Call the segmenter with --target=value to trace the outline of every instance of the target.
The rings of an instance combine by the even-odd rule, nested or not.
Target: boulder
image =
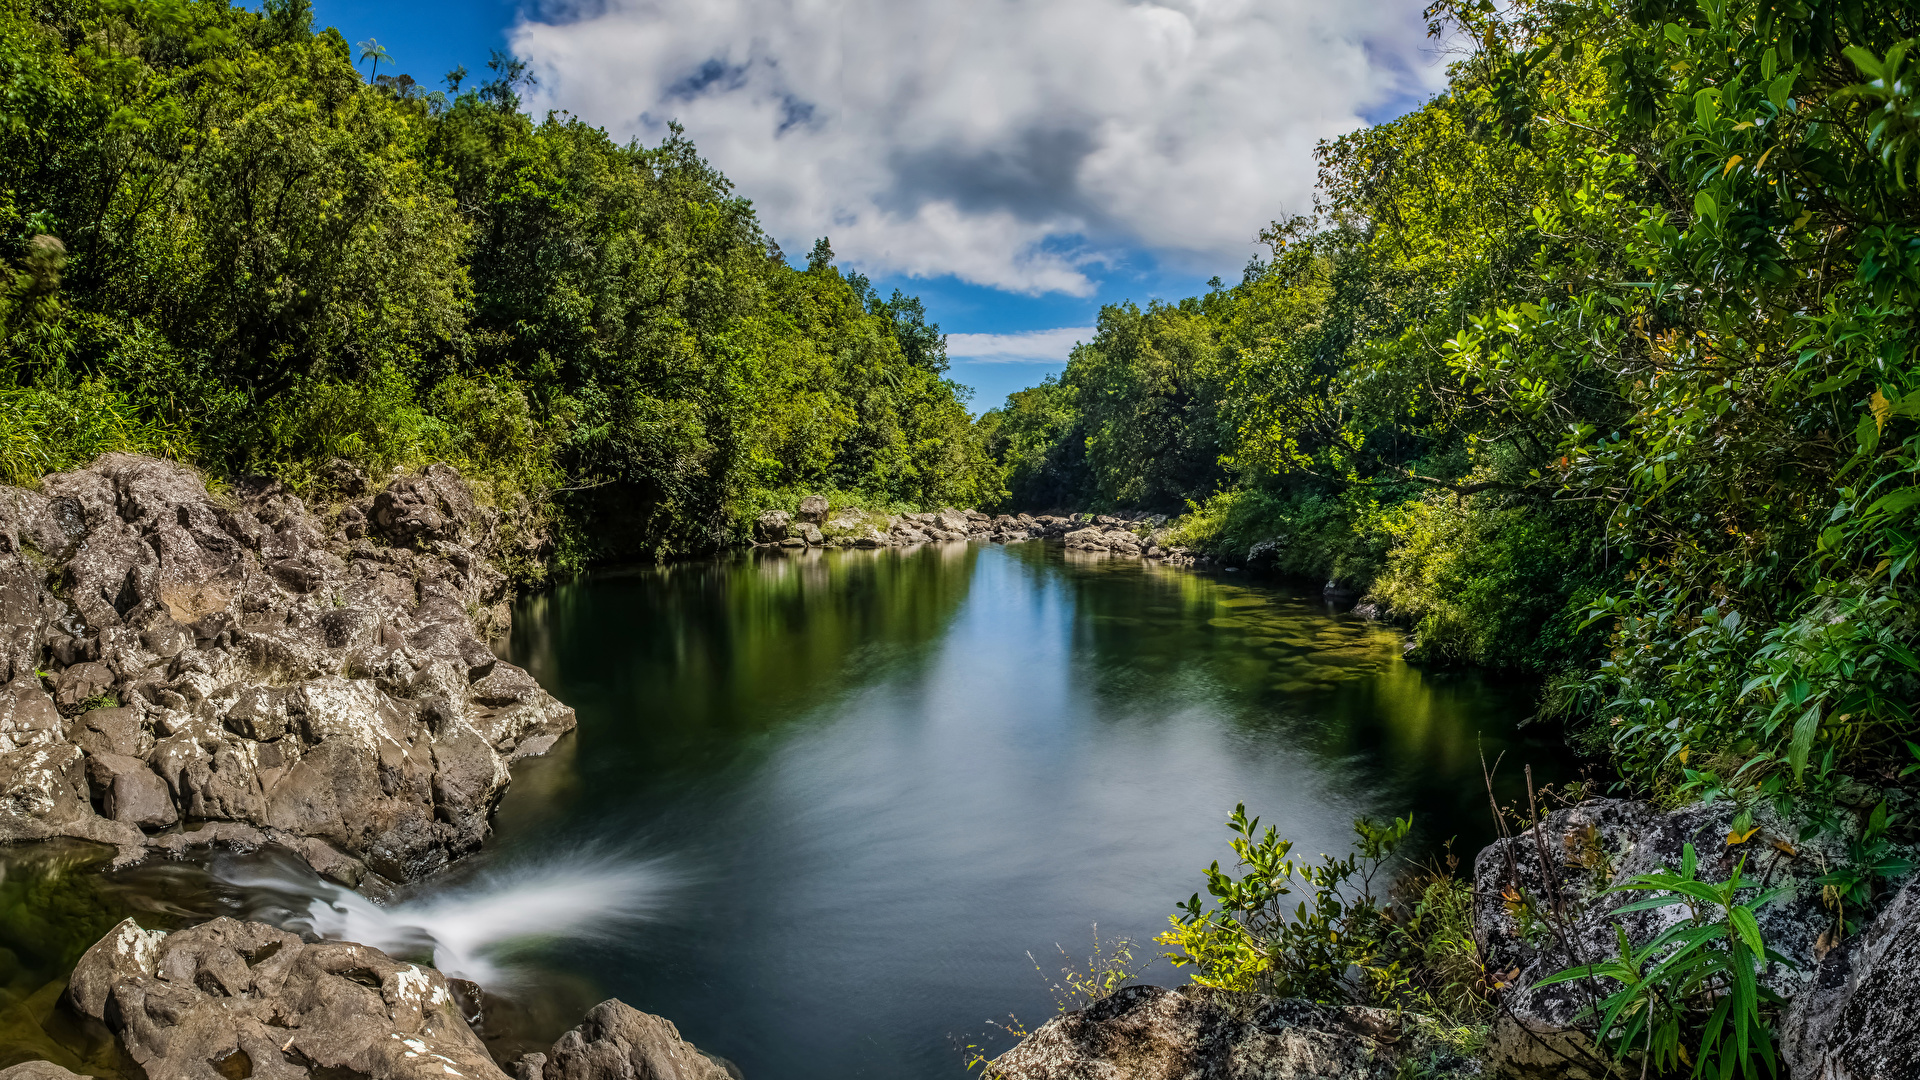
[[[1084,1009],[1055,1017],[991,1063],[987,1075],[1007,1080],[1257,1080],[1394,1080],[1415,1057],[1435,1075],[1471,1067],[1422,1034],[1410,1014],[1362,1007],[1334,1007],[1190,985],[1177,989],[1137,985],[1125,987]]]
[[[825,542],[825,537],[818,525],[811,522],[803,522],[797,527],[801,539],[809,546],[822,546]]]
[[[1809,985],[1794,999],[1782,1022],[1780,1047],[1790,1075],[1797,1080],[1866,1080],[1920,1075],[1920,967],[1920,881],[1910,881],[1863,932],[1845,940],[1826,954],[1814,971]]]
[[[778,543],[789,538],[791,517],[786,511],[772,510],[761,514],[755,523],[754,530],[755,539],[762,543]]]
[[[1476,928],[1489,976],[1501,989],[1502,1008],[1488,1043],[1489,1059],[1509,1076],[1578,1080],[1605,1075],[1575,1017],[1610,983],[1579,980],[1534,990],[1540,979],[1579,964],[1596,963],[1618,954],[1616,923],[1638,947],[1687,917],[1683,907],[1613,914],[1636,897],[1604,890],[1660,868],[1678,869],[1687,843],[1694,847],[1702,880],[1725,881],[1744,858],[1743,878],[1783,888],[1783,895],[1755,913],[1765,942],[1798,966],[1768,965],[1760,981],[1788,999],[1807,987],[1836,917],[1823,901],[1819,877],[1846,858],[1847,838],[1830,832],[1803,841],[1794,826],[1766,811],[1755,813],[1756,831],[1737,844],[1728,843],[1736,809],[1729,803],[1698,804],[1667,813],[1633,800],[1593,799],[1547,815],[1541,825],[1482,849],[1475,862]],[[1547,919],[1564,929],[1553,933],[1527,932]]]
[[[275,1080],[303,1080],[327,1070],[379,1080],[506,1080],[463,1017],[443,975],[434,969],[397,961],[370,947],[335,941],[308,942],[268,925],[221,918],[172,934],[145,930],[126,919],[81,957],[68,986],[69,1000],[79,1012],[112,1028],[150,1080],[219,1080],[236,1075]]]
[[[1255,543],[1250,547],[1246,556],[1245,563],[1248,569],[1260,571],[1271,571],[1278,560],[1280,552],[1279,544],[1276,539],[1267,539]]]
[[[38,1060],[19,1063],[0,1071],[0,1080],[88,1080],[88,1078],[72,1072],[63,1067],[48,1061]]]
[[[798,517],[800,521],[817,525],[826,522],[829,509],[827,497],[821,495],[809,495],[801,500],[798,506]]]
[[[241,480],[216,502],[198,475],[177,463],[112,453],[84,469],[47,476],[38,491],[0,487],[0,617],[0,668],[0,841],[72,836],[118,845],[122,863],[210,838],[245,846],[273,840],[316,857],[322,873],[352,882],[413,879],[478,846],[516,758],[546,750],[575,723],[572,714],[519,669],[498,660],[480,637],[505,627],[508,581],[490,564],[499,531],[496,511],[477,505],[456,471],[441,465],[394,477],[386,489],[352,504],[381,545],[333,524],[271,480]],[[199,824],[190,841],[140,832],[178,820]]]
[[[147,762],[135,757],[111,753],[88,753],[87,758],[87,775],[101,812],[106,817],[142,828],[157,828],[171,825],[179,819],[168,786]]]
[[[562,1035],[549,1052],[542,1066],[541,1080],[729,1080],[729,1071],[682,1039],[672,1022],[634,1009],[617,1000],[607,1000],[590,1011],[582,1024]]]

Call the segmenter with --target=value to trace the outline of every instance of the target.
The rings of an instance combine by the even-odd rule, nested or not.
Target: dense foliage
[[[301,483],[333,457],[381,470],[430,458],[452,459],[482,483],[485,495],[537,522],[558,506],[573,556],[697,551],[732,538],[770,494],[823,486],[897,503],[973,505],[1000,492],[956,385],[945,378],[944,340],[912,297],[879,298],[863,279],[837,271],[823,241],[804,270],[790,267],[733,190],[677,130],[659,146],[622,145],[565,114],[535,119],[518,110],[525,67],[501,56],[478,87],[457,71],[433,94],[402,74],[363,81],[337,31],[313,32],[307,0],[269,0],[260,14],[216,0],[45,0],[0,10],[0,227],[11,266],[0,286],[0,471],[17,483],[108,449],[147,449],[194,461],[214,472],[270,471]]]
[[[1684,799],[1716,792],[1867,806],[1920,755],[1915,511],[1920,510],[1920,378],[1914,321],[1920,293],[1920,109],[1910,54],[1920,11],[1907,3],[1822,0],[1442,0],[1430,11],[1438,34],[1466,46],[1445,93],[1405,117],[1323,145],[1319,213],[1268,229],[1272,258],[1253,263],[1240,283],[1176,305],[1112,309],[1057,382],[1012,400],[986,423],[1016,499],[1193,507],[1184,538],[1240,558],[1254,541],[1277,537],[1280,569],[1340,577],[1375,593],[1419,630],[1428,652],[1561,671],[1549,703],[1590,721],[1634,787]]]

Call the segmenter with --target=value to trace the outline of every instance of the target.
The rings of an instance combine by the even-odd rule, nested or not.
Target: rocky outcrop
[[[318,515],[293,493],[268,480],[243,482],[217,496],[187,467],[151,458],[110,454],[86,469],[46,477],[38,491],[0,487],[0,841],[73,836],[117,845],[121,862],[210,842],[244,847],[277,841],[301,853],[323,874],[362,887],[416,878],[479,846],[515,758],[543,751],[574,725],[573,714],[519,669],[496,659],[480,637],[506,628],[507,581],[488,562],[499,541],[498,514],[478,505],[455,470],[435,465]]]
[[[228,1080],[235,1076],[280,1080],[356,1075],[371,1080],[507,1080],[469,1024],[456,988],[437,970],[394,960],[379,950],[349,942],[309,941],[266,924],[222,918],[172,933],[143,930],[129,918],[87,951],[73,971],[66,995],[73,1009],[110,1027],[150,1080]],[[680,1038],[673,1024],[610,999],[593,1008],[581,1025],[563,1035],[546,1054],[529,1054],[519,1063],[520,1080],[727,1080],[737,1074]],[[41,1061],[0,1074],[20,1080],[66,1080],[65,1069]]]
[[[86,952],[75,969],[67,992],[74,1009],[111,1027],[150,1080],[214,1080],[242,1076],[272,1080],[305,1080],[319,1070],[347,1070],[371,1080],[506,1080],[463,1017],[444,976],[433,969],[392,960],[380,951],[348,942],[309,942],[267,925],[221,918],[172,934],[142,930],[129,918]]]
[[[537,1080],[731,1080],[731,1071],[682,1039],[672,1022],[634,1009],[617,1000],[608,1000],[591,1010],[582,1024],[562,1035],[539,1065]],[[536,1080],[532,1075],[522,1080]]]
[[[1667,813],[1640,802],[1596,798],[1548,815],[1538,827],[1484,848],[1475,864],[1476,925],[1488,974],[1501,988],[1501,1010],[1489,1043],[1489,1059],[1509,1076],[1576,1080],[1603,1075],[1575,1019],[1605,989],[1582,980],[1534,990],[1538,980],[1578,964],[1599,962],[1618,954],[1617,923],[1637,947],[1686,917],[1684,906],[1616,915],[1614,911],[1638,897],[1604,893],[1608,887],[1661,868],[1678,869],[1687,843],[1695,847],[1701,879],[1725,882],[1744,858],[1743,879],[1784,889],[1780,898],[1758,910],[1757,917],[1765,942],[1798,966],[1768,965],[1760,980],[1784,997],[1793,998],[1807,988],[1818,959],[1835,937],[1835,913],[1824,904],[1819,877],[1846,857],[1846,838],[1829,834],[1803,842],[1790,824],[1763,811],[1753,820],[1757,828],[1744,838],[1730,836],[1736,808],[1727,803],[1700,804]]]
[[[1197,561],[1186,548],[1166,545],[1165,515],[1127,517],[1085,514],[1066,516],[1020,514],[991,516],[976,510],[945,509],[933,512],[884,515],[847,507],[833,512],[822,495],[803,498],[796,513],[773,509],[759,516],[753,528],[756,546],[796,549],[814,547],[900,547],[926,543],[977,540],[998,543],[1012,543],[1035,539],[1063,540],[1071,550],[1190,563]]]
[[[1781,1052],[1794,1080],[1873,1080],[1920,1075],[1920,882],[1909,882],[1869,926],[1827,953],[1814,970],[1810,984],[1795,998],[1781,1025]]]
[[[985,1075],[1005,1080],[1301,1080],[1339,1077],[1343,1080],[1389,1080],[1402,1075],[1402,1064],[1419,1061],[1433,1077],[1472,1069],[1471,1063],[1450,1054],[1421,1033],[1413,1017],[1388,1010],[1356,1007],[1337,1008],[1193,986],[1173,990],[1154,986],[1128,986],[1086,1008],[1054,1018],[990,1064]]]

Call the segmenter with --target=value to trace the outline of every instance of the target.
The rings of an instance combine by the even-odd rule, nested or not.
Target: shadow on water
[[[667,1016],[697,1045],[737,1061],[753,1080],[964,1076],[956,1042],[979,1040],[991,1016],[1043,1021],[1053,1004],[1029,957],[1088,952],[1092,930],[1145,943],[1225,848],[1224,816],[1241,800],[1308,851],[1347,851],[1353,816],[1416,813],[1425,854],[1453,835],[1467,856],[1490,834],[1480,763],[1504,753],[1503,800],[1529,762],[1543,785],[1561,778],[1566,756],[1553,732],[1517,728],[1537,690],[1524,680],[1427,672],[1402,661],[1400,634],[1338,613],[1310,594],[1031,543],[1004,548],[957,544],[905,550],[767,554],[594,576],[521,601],[506,654],[579,712],[580,730],[545,758],[520,762],[487,850],[382,909],[318,880],[279,856],[101,874],[79,848],[51,863],[8,852],[0,944],[14,949],[5,1016],[28,1015],[87,1072],[116,1076],[112,1044],[50,1006],[77,954],[124,913],[163,927],[230,912],[366,942],[479,979],[491,992],[485,1035],[502,1061],[550,1041],[604,996]],[[43,1037],[17,1023],[0,1033],[8,1053]],[[35,918],[56,928],[39,952],[18,951],[41,930]]]

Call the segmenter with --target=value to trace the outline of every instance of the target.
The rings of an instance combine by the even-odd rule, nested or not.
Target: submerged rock
[[[1433,1077],[1474,1070],[1469,1062],[1449,1053],[1421,1033],[1409,1014],[1363,1007],[1333,1007],[1194,986],[1175,989],[1131,985],[1086,1008],[1053,1019],[990,1064],[988,1075],[1008,1080],[1301,1080],[1338,1077],[1344,1080],[1394,1080],[1405,1066],[1418,1061]]]
[[[214,498],[198,475],[175,463],[132,455],[107,455],[86,469],[46,477],[40,491],[0,487],[0,841],[70,836],[117,845],[123,862],[212,841],[244,848],[275,840],[299,851],[322,873],[354,885],[414,879],[479,846],[515,758],[544,751],[574,725],[574,714],[479,640],[506,625],[507,580],[491,567],[498,514],[477,504],[456,471],[442,465],[394,478],[385,490],[348,505],[331,526],[278,484],[257,480]]]

